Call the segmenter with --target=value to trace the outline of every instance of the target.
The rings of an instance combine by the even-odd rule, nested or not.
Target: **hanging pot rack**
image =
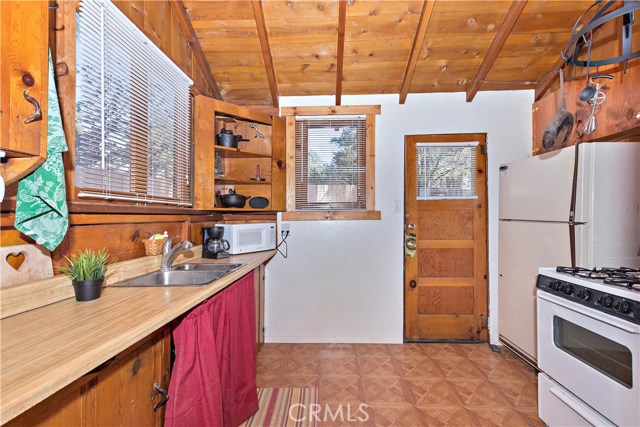
[[[624,68],[626,73],[627,64],[629,60],[640,57],[640,49],[633,51],[632,46],[632,28],[635,17],[635,11],[640,9],[640,1],[625,0],[623,6],[617,9],[607,12],[617,1],[608,1],[602,5],[590,20],[585,25],[580,26],[582,19],[588,11],[599,4],[603,3],[602,0],[597,0],[579,17],[573,27],[570,40],[565,46],[561,53],[562,57],[565,61],[565,67],[570,64],[576,67],[604,66],[624,62],[625,64]],[[591,38],[587,39],[587,34],[593,36],[593,31],[602,25],[621,16],[623,17],[622,32],[622,54],[612,58],[581,60],[578,57],[583,46],[587,46],[594,42]]]

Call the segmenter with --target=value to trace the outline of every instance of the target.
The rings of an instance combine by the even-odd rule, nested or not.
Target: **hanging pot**
[[[545,149],[550,149],[555,147],[559,147],[565,144],[573,128],[574,122],[574,117],[566,108],[566,101],[564,89],[564,83],[563,70],[559,70],[559,74],[560,82],[561,102],[560,108],[555,112],[545,130],[542,139],[542,144]]]
[[[229,188],[229,194],[221,194],[218,196],[220,200],[221,204],[223,208],[242,208],[245,206],[246,202],[251,196],[246,196],[235,193],[235,190]]]

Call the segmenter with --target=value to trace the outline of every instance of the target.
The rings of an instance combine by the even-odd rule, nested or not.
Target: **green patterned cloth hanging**
[[[68,228],[68,210],[66,202],[66,189],[62,153],[68,150],[62,123],[53,71],[51,52],[49,52],[48,118],[47,139],[47,158],[43,165],[21,180],[18,185],[15,219],[14,224],[15,228],[50,250],[54,250],[63,239]]]

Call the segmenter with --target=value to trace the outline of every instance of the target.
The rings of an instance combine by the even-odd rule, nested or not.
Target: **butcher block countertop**
[[[273,257],[275,250],[233,256],[223,260],[212,260],[189,257],[181,258],[190,262],[243,263],[243,267],[205,286],[171,287],[106,287],[99,299],[87,302],[78,302],[71,298],[18,314],[0,320],[0,391],[1,395],[0,412],[0,425],[5,423],[141,340],[229,285]],[[136,260],[124,262],[113,280],[107,275],[107,284],[144,274],[149,271],[149,259],[155,263],[155,257],[146,257],[136,264]],[[199,253],[199,247],[195,247],[192,253]]]

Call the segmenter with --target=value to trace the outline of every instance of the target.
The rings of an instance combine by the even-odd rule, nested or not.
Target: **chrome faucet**
[[[188,240],[185,240],[178,244],[172,247],[172,243],[175,237],[167,239],[169,240],[163,244],[162,254],[160,270],[163,271],[167,271],[171,270],[172,264],[180,251],[184,250],[190,250],[193,246],[192,242]]]

